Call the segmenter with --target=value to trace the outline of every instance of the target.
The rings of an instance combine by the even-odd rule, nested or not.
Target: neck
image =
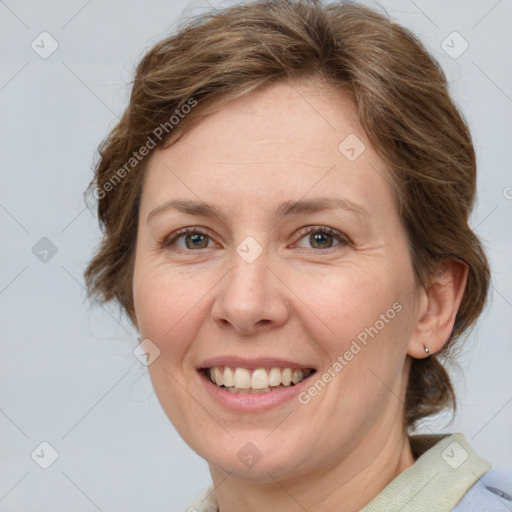
[[[241,510],[248,512],[255,512],[263,510],[285,510],[291,512],[337,512],[343,504],[343,512],[358,512],[374,498],[396,477],[415,463],[406,432],[399,432],[388,437],[384,445],[366,439],[365,444],[355,447],[346,458],[333,467],[323,469],[315,474],[310,473],[293,478],[278,480],[268,483],[255,483],[228,475],[211,465],[210,469],[220,512],[233,512]]]

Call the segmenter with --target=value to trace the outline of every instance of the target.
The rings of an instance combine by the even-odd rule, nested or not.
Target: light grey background
[[[81,196],[89,181],[96,146],[116,122],[126,104],[134,66],[148,48],[173,30],[181,14],[192,15],[210,9],[206,1],[46,0],[0,0],[0,162],[1,174],[0,203],[1,240],[0,297],[2,334],[0,366],[0,511],[26,511],[177,511],[210,482],[206,463],[188,448],[173,429],[156,400],[145,367],[132,355],[138,336],[114,307],[88,307],[81,274],[99,239],[99,228]],[[453,425],[445,426],[446,416],[431,422],[423,430],[462,432],[479,453],[496,465],[512,467],[512,271],[511,223],[512,219],[512,54],[512,0],[452,1],[398,0],[379,2],[393,18],[411,28],[426,43],[445,69],[455,98],[468,119],[474,135],[479,161],[479,200],[471,222],[487,247],[493,269],[493,287],[488,309],[468,341],[456,378],[460,409]],[[58,459],[45,471],[30,456],[44,440],[58,452]],[[50,39],[41,40],[44,30],[59,44],[57,50],[45,60],[30,47],[33,40],[41,52],[50,48]],[[53,256],[36,245],[43,262],[31,251],[42,237],[50,239],[58,251]],[[455,59],[442,50],[443,40],[457,53],[464,43],[453,31],[457,31],[470,47]],[[51,455],[43,445],[33,456],[41,463]]]

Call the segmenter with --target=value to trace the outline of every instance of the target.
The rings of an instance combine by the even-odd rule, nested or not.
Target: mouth
[[[279,390],[293,387],[309,377],[317,371],[312,368],[306,368],[298,369],[274,367],[250,369],[241,367],[215,366],[216,367],[204,368],[199,370],[211,383],[227,392],[234,394],[266,394]]]

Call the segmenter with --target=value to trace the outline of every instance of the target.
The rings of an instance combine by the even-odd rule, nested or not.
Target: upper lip
[[[203,361],[197,368],[200,369],[219,367],[244,368],[252,370],[260,368],[291,368],[292,370],[297,369],[314,369],[311,365],[299,363],[297,362],[283,359],[266,357],[249,359],[233,356],[217,356]]]

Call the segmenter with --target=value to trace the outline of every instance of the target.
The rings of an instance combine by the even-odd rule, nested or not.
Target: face
[[[136,318],[142,339],[149,339],[161,351],[148,370],[161,405],[184,440],[215,469],[257,481],[322,471],[339,461],[354,458],[354,464],[365,464],[363,448],[381,445],[394,432],[402,432],[403,405],[409,368],[407,355],[418,316],[414,291],[415,281],[405,233],[385,167],[359,126],[355,107],[347,97],[324,86],[278,84],[249,95],[201,120],[176,144],[153,153],[147,167],[140,207],[133,290]]]

